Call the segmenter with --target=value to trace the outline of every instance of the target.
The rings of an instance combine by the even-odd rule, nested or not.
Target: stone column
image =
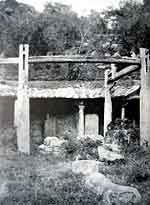
[[[29,50],[29,46],[27,45],[20,45],[19,50],[19,74],[18,85],[17,100],[15,104],[15,124],[17,128],[17,142],[18,150],[21,152],[28,154],[30,154],[30,106],[29,108],[30,105],[28,93],[28,62]]]
[[[108,81],[108,76],[109,70],[106,70],[105,73],[105,94],[104,109],[104,136],[106,135],[107,129],[108,124],[112,121],[112,103],[110,89],[107,83]]]
[[[141,65],[141,82],[140,99],[140,137],[141,137],[140,141],[141,145],[146,145],[150,144],[150,68],[149,53],[147,49],[142,48],[140,49]]]
[[[121,119],[124,120],[125,118],[125,109],[124,105],[121,109]]]
[[[85,130],[84,125],[84,111],[85,107],[83,103],[84,102],[80,102],[78,106],[79,108],[79,114],[78,129],[78,134],[79,138],[83,137],[84,135],[84,128]]]

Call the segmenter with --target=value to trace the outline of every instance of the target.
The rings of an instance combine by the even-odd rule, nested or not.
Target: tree
[[[137,3],[136,1],[122,1],[119,8],[117,9],[110,9],[110,10],[106,12],[105,17],[106,18],[112,22],[112,33],[114,33],[117,37],[117,41],[120,46],[123,53],[129,55],[131,50],[133,49],[137,52],[139,52],[139,48],[141,47],[145,47],[150,48],[150,37],[149,33],[150,27],[150,17],[148,8],[149,6],[146,0],[144,3],[146,4]]]
[[[56,3],[52,4],[53,3],[48,3],[45,8],[45,9],[41,15],[39,16],[38,21],[37,31],[43,39],[39,45],[39,47],[41,46],[42,48],[43,40],[47,45],[48,51],[54,54],[62,54],[66,50],[76,46],[76,42],[79,37],[78,32],[78,22],[79,20],[76,14],[72,11],[70,7],[66,5]]]
[[[24,43],[29,43],[33,32],[35,28],[36,24],[36,19],[38,14],[35,10],[35,9],[31,7],[24,4],[21,4],[14,0],[8,0],[0,2],[0,27],[1,31],[0,36],[1,41],[0,46],[0,51],[5,53],[5,55],[10,56],[14,56],[18,55],[18,50],[19,44]]]

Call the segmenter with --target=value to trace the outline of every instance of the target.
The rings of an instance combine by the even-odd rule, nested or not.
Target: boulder
[[[99,146],[98,149],[99,160],[102,161],[111,161],[120,160],[124,159],[124,156],[117,151],[110,150],[107,148],[103,146]]]

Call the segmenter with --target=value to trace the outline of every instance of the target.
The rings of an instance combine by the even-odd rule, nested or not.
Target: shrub
[[[124,149],[126,149],[129,143],[130,144],[135,145],[139,144],[139,129],[135,126],[134,126],[132,122],[126,119],[125,120],[117,119],[115,121],[111,122],[108,126],[108,130],[105,137],[104,142],[110,144],[115,143],[122,147]]]
[[[100,140],[92,140],[92,139],[87,137],[87,138],[80,139],[78,140],[74,138],[72,140],[71,138],[64,143],[63,146],[63,147],[65,151],[67,159],[68,157],[72,159],[77,159],[75,158],[82,159],[98,159],[98,154],[97,147],[102,144]]]

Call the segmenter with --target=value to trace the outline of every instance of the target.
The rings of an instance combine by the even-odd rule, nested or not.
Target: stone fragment
[[[45,138],[44,141],[44,145],[53,147],[56,146],[61,146],[65,141],[66,140],[62,140],[57,137],[51,137],[49,136]]]

